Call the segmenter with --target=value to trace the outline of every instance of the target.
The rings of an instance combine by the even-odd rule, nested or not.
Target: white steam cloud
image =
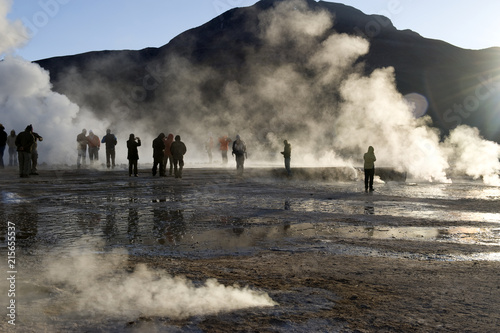
[[[82,111],[79,106],[73,103],[65,96],[53,91],[48,72],[36,64],[10,54],[14,49],[22,46],[27,40],[28,35],[25,28],[20,21],[10,22],[6,17],[11,5],[11,1],[5,0],[0,0],[0,55],[6,55],[0,63],[0,99],[1,121],[9,135],[11,130],[15,130],[16,134],[24,130],[26,126],[32,124],[35,132],[42,136],[45,141],[38,143],[39,163],[62,164],[76,164],[76,135],[80,133],[83,126],[91,126],[104,132],[106,124],[98,120],[89,112]]]
[[[370,44],[364,38],[333,32],[334,19],[328,11],[313,10],[302,0],[275,2],[273,7],[259,14],[259,25],[253,28],[260,38],[258,47],[243,46],[239,51],[244,62],[239,68],[239,76],[228,79],[214,68],[192,63],[185,57],[170,55],[161,62],[147,65],[155,70],[144,77],[154,77],[154,92],[156,104],[147,102],[119,103],[127,100],[123,90],[114,87],[116,82],[99,75],[70,73],[60,79],[59,85],[64,87],[83,104],[86,94],[104,91],[100,97],[111,102],[108,110],[99,110],[99,120],[93,111],[74,104],[65,97],[52,91],[48,74],[38,66],[10,56],[0,63],[0,107],[4,116],[1,121],[7,129],[23,130],[30,122],[45,141],[39,144],[40,159],[49,163],[76,163],[76,136],[82,128],[93,129],[101,138],[108,126],[119,136],[117,159],[126,157],[124,142],[132,132],[143,138],[143,149],[149,149],[151,140],[161,132],[179,134],[189,147],[186,162],[206,159],[203,143],[211,132],[215,136],[240,134],[247,144],[250,164],[255,161],[271,161],[270,152],[279,158],[285,138],[292,144],[292,166],[359,166],[368,146],[375,146],[378,167],[390,167],[409,173],[410,177],[432,181],[449,181],[450,177],[463,175],[481,179],[490,185],[500,185],[499,145],[483,139],[478,131],[462,126],[451,132],[448,138],[441,140],[439,132],[433,126],[429,116],[415,117],[414,105],[397,92],[393,68],[383,68],[366,75],[360,58],[369,51]],[[18,23],[9,23],[3,17],[0,26],[2,35],[9,35],[9,31],[22,29]],[[9,2],[0,0],[0,9],[5,13]],[[140,153],[142,161],[150,161],[150,154]],[[14,47],[23,41],[13,41],[7,44]],[[139,108],[143,114],[140,120],[135,117]]]
[[[452,131],[447,140],[441,141],[439,131],[433,127],[430,116],[414,117],[420,110],[396,90],[394,68],[375,69],[370,75],[364,75],[363,64],[357,61],[369,51],[369,43],[362,38],[333,32],[334,20],[326,11],[312,11],[303,0],[276,2],[273,8],[260,14],[259,29],[263,43],[258,49],[246,50],[245,76],[225,84],[221,98],[209,105],[197,96],[187,100],[196,107],[187,106],[184,98],[174,102],[173,109],[186,109],[203,110],[203,112],[184,113],[185,123],[203,123],[206,127],[192,132],[193,137],[202,131],[224,133],[224,128],[239,132],[255,158],[264,149],[280,152],[284,138],[293,145],[292,159],[295,166],[361,165],[363,154],[370,145],[375,147],[378,166],[390,167],[409,173],[410,177],[431,181],[448,182],[451,175],[481,178],[489,185],[500,185],[499,144],[482,139],[478,131],[464,126]],[[191,73],[202,72],[200,68],[193,66],[180,69]],[[206,83],[202,78],[198,84],[202,86]],[[224,127],[220,127],[220,119],[224,119]],[[195,90],[191,81],[189,92]],[[275,60],[275,54],[279,54],[279,61]]]
[[[125,270],[127,258],[126,253],[116,250],[105,255],[73,253],[68,257],[55,260],[51,259],[45,266],[47,270],[44,278],[49,285],[56,285],[61,289],[60,300],[54,299],[55,305],[59,308],[59,301],[64,303],[65,312],[72,313],[78,313],[85,316],[94,314],[122,318],[136,318],[141,315],[154,316],[166,316],[172,318],[186,318],[192,316],[213,314],[246,308],[274,306],[278,305],[266,293],[245,287],[233,286],[224,286],[215,279],[210,279],[196,284],[183,277],[175,277],[162,270],[153,270],[142,264],[137,265],[132,273]]]
[[[1,34],[0,43],[0,55],[1,55],[10,50],[21,46],[27,42],[27,31],[20,20],[12,22],[7,19],[7,15],[11,7],[12,1],[10,0],[0,0],[0,36]]]

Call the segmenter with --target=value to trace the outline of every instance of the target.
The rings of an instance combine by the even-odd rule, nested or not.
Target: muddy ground
[[[16,170],[6,169],[0,173],[2,198],[0,202],[1,234],[6,235],[8,221],[16,224],[17,315],[15,328],[9,324],[6,312],[0,324],[0,331],[33,332],[322,332],[497,332],[500,328],[500,280],[498,276],[500,264],[499,188],[485,186],[476,181],[457,181],[452,184],[434,184],[405,181],[377,182],[375,193],[364,193],[362,181],[353,179],[286,178],[274,169],[259,168],[247,169],[243,177],[237,177],[233,168],[186,168],[183,179],[152,177],[144,167],[137,178],[129,178],[126,170],[95,170],[45,169],[29,179],[19,179]],[[214,278],[225,286],[240,285],[266,293],[278,305],[179,317],[144,313],[119,317],[77,310],[60,295],[80,296],[65,285],[48,283],[43,276],[48,256],[56,258],[81,248],[82,238],[91,243],[95,239],[100,241],[91,251],[105,260],[114,255],[122,258],[115,270],[134,272],[138,264],[198,283]],[[7,275],[7,239],[4,235],[1,239],[2,275]],[[4,281],[1,285],[3,305],[8,304],[6,293],[8,286]],[[116,249],[126,250],[124,254],[110,254]]]

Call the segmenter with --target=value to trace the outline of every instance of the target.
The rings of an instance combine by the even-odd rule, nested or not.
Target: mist
[[[224,286],[215,279],[209,278],[203,281],[192,282],[181,276],[173,276],[163,269],[153,269],[144,264],[138,264],[132,271],[127,267],[128,255],[124,249],[116,249],[109,253],[97,254],[98,242],[83,239],[75,245],[79,248],[63,256],[60,250],[54,251],[44,264],[45,270],[41,278],[43,284],[58,286],[60,292],[51,306],[64,308],[65,315],[102,315],[109,317],[137,319],[140,315],[155,316],[165,316],[178,319],[192,316],[213,314],[247,308],[273,306],[278,305],[266,293],[244,286]],[[93,243],[96,247],[88,247]]]
[[[292,143],[292,167],[363,166],[362,156],[369,146],[374,146],[377,158],[376,167],[388,167],[408,173],[408,177],[427,181],[450,182],[452,177],[471,177],[492,185],[500,185],[499,144],[483,139],[477,130],[462,126],[452,131],[444,140],[424,110],[415,111],[415,104],[396,89],[394,69],[390,67],[377,69],[367,74],[361,58],[370,50],[370,43],[364,38],[334,32],[335,17],[323,10],[311,10],[304,0],[276,2],[272,8],[258,14],[257,26],[243,27],[259,38],[259,47],[244,45],[238,50],[243,61],[236,73],[227,68],[204,65],[180,54],[168,53],[161,59],[135,70],[137,86],[128,86],[120,81],[120,67],[138,66],[133,59],[110,55],[91,62],[85,74],[73,68],[59,78],[56,84],[68,92],[72,100],[51,90],[48,73],[36,65],[8,55],[1,64],[0,106],[7,116],[1,120],[8,131],[11,127],[19,131],[31,123],[45,141],[39,144],[40,160],[49,163],[74,165],[76,160],[76,136],[83,128],[92,129],[100,138],[108,127],[118,136],[117,163],[126,161],[125,142],[131,132],[143,139],[143,146],[139,149],[140,163],[151,162],[151,141],[161,132],[179,134],[187,146],[186,167],[209,161],[204,146],[211,132],[216,142],[214,149],[214,161],[218,162],[217,138],[226,134],[233,139],[238,133],[246,143],[249,157],[247,166],[276,166],[282,164],[283,139]],[[100,73],[114,63],[113,78]],[[2,25],[3,29],[20,28],[17,24]],[[100,104],[88,96],[99,96]],[[476,161],[483,161],[479,168]]]

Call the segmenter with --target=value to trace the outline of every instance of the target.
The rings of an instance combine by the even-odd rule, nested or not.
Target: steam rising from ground
[[[360,57],[368,53],[370,45],[366,39],[333,32],[335,20],[328,11],[312,10],[304,0],[275,2],[274,7],[259,14],[259,25],[251,28],[261,41],[259,47],[242,46],[243,62],[237,75],[229,78],[214,68],[189,62],[188,58],[170,54],[163,62],[148,65],[154,71],[144,77],[147,90],[154,90],[156,105],[147,100],[121,103],[129,97],[117,87],[115,78],[107,79],[102,76],[91,77],[68,73],[61,83],[82,102],[89,91],[103,91],[102,97],[109,109],[104,113],[71,103],[66,97],[51,91],[48,74],[38,66],[9,56],[0,65],[0,107],[5,115],[1,120],[7,128],[23,129],[30,122],[46,140],[40,146],[41,158],[50,163],[74,163],[76,156],[76,136],[82,128],[93,129],[100,137],[110,125],[119,138],[117,159],[125,160],[125,142],[130,132],[142,137],[141,161],[150,161],[150,141],[161,132],[179,134],[189,147],[185,162],[207,160],[203,145],[211,132],[215,137],[240,134],[247,144],[251,163],[255,161],[280,161],[283,140],[287,139],[292,145],[292,166],[362,166],[362,157],[368,146],[374,146],[378,166],[392,167],[409,173],[411,177],[434,181],[448,181],[450,175],[465,175],[482,179],[489,184],[499,184],[500,154],[499,145],[482,139],[478,131],[461,126],[442,142],[428,115],[416,119],[413,106],[396,90],[393,68],[378,69],[366,76]],[[22,27],[1,21],[2,34]],[[104,63],[121,63],[107,58]],[[100,112],[100,119],[95,118],[96,111]],[[91,73],[100,73],[97,66]]]
[[[153,270],[142,264],[136,266],[133,272],[125,272],[127,254],[117,250],[104,256],[95,254],[83,254],[79,251],[56,261],[52,258],[45,266],[47,270],[45,278],[50,285],[57,284],[65,293],[60,296],[64,301],[66,311],[88,315],[96,314],[122,318],[136,318],[141,315],[152,316],[167,316],[171,318],[185,318],[196,315],[206,315],[246,308],[278,305],[266,293],[239,286],[224,286],[214,279],[210,279],[196,284],[182,277],[174,277],[162,270]]]

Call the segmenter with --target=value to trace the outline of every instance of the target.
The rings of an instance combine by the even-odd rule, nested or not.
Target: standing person
[[[7,139],[7,144],[9,148],[9,166],[16,166],[18,165],[18,161],[16,153],[17,148],[15,143],[16,137],[16,133],[14,129],[12,129],[10,134]]]
[[[364,178],[365,186],[365,192],[368,192],[368,188],[370,191],[374,191],[373,185],[373,181],[375,170],[374,161],[375,163],[376,159],[374,152],[374,147],[370,146],[369,145],[368,152],[364,154],[364,166],[365,180]]]
[[[128,154],[127,158],[129,161],[129,177],[131,177],[133,172],[135,177],[138,177],[138,162],[139,156],[138,151],[138,147],[141,146],[141,141],[139,137],[135,137],[134,134],[130,134],[129,139],[127,142]]]
[[[31,165],[31,153],[32,147],[35,141],[35,140],[32,134],[32,126],[28,125],[24,132],[19,133],[17,137],[15,142],[17,149],[18,153],[19,165],[20,177],[25,178],[29,177]]]
[[[79,170],[83,161],[83,166],[87,165],[86,164],[86,154],[88,142],[86,135],[87,131],[84,128],[81,133],[77,135],[76,142],[77,140],[77,154],[78,152],[77,159],[77,167]]]
[[[171,153],[170,150],[171,145],[174,139],[174,135],[170,133],[164,140],[165,145],[164,152],[164,159],[163,163],[165,172],[166,173],[167,162],[168,164],[169,162],[169,175],[172,176],[173,172],[173,158]]]
[[[106,131],[106,135],[102,138],[101,143],[104,143],[106,147],[106,165],[109,170],[110,167],[114,168],[115,166],[115,147],[117,144],[117,139],[115,135],[111,133],[111,129],[107,129]]]
[[[38,175],[37,171],[38,157],[37,145],[37,141],[43,141],[43,137],[41,137],[38,133],[34,132],[32,132],[34,139],[35,140],[32,148],[31,157],[31,170],[30,174],[33,175]]]
[[[245,159],[247,156],[246,147],[245,143],[241,139],[239,135],[237,135],[232,147],[232,155],[237,157],[236,158],[237,171],[240,176],[243,172],[244,168],[244,163]]]
[[[212,153],[214,145],[214,141],[211,133],[210,133],[208,138],[205,144],[205,146],[208,156],[209,160],[209,164],[212,164],[212,160],[213,156]]]
[[[226,136],[223,136],[219,138],[220,151],[221,151],[223,165],[228,163],[228,159],[227,155],[229,148],[229,144],[231,143],[231,139]]]
[[[164,133],[160,133],[157,138],[154,139],[152,143],[153,153],[153,162],[152,173],[153,177],[156,176],[158,168],[159,168],[159,176],[161,177],[165,177],[165,170],[163,161],[164,159],[164,155],[165,143],[164,141],[165,135]]]
[[[183,157],[185,154],[187,150],[185,145],[181,140],[180,136],[176,134],[175,139],[175,140],[172,144],[170,150],[172,154],[173,158],[174,166],[174,170],[175,178],[182,178],[182,173],[184,164]]]
[[[0,126],[0,168],[4,168],[4,164],[3,159],[4,152],[7,144],[7,138],[8,136],[6,132],[5,133],[5,128],[1,123]]]
[[[101,142],[98,136],[94,134],[92,130],[89,130],[89,135],[87,136],[88,148],[88,149],[90,164],[94,164],[94,161],[98,161],[98,150],[99,152]]]
[[[284,140],[284,151],[280,153],[283,154],[284,158],[285,168],[287,172],[288,176],[291,176],[290,160],[291,160],[291,144],[289,144],[287,140]]]

